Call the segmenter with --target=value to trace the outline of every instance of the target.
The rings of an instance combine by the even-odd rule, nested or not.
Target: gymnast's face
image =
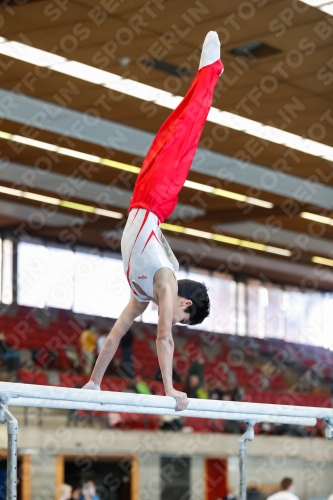
[[[177,323],[186,324],[190,324],[190,314],[189,312],[185,312],[188,307],[192,305],[192,301],[188,299],[181,297],[179,297],[178,295],[176,304],[174,307],[172,323],[173,325]]]

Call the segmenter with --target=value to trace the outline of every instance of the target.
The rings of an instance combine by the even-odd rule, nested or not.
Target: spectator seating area
[[[202,357],[205,370],[205,381],[219,380],[226,385],[230,384],[230,372],[237,386],[243,387],[246,401],[261,403],[272,403],[314,406],[331,406],[330,396],[329,392],[316,394],[299,390],[291,393],[285,374],[285,368],[292,366],[305,371],[322,361],[321,380],[332,376],[333,353],[316,347],[295,345],[275,340],[271,341],[226,335],[218,335],[178,326],[175,335],[175,344],[174,367],[182,381],[186,379],[191,363]],[[74,368],[66,352],[67,347],[75,348],[80,356],[79,336],[85,327],[86,318],[68,311],[56,310],[30,310],[29,308],[16,306],[16,309],[0,316],[0,331],[4,333],[5,343],[13,350],[32,352],[32,362],[23,364],[17,372],[17,380],[25,383],[82,387],[90,378]],[[163,394],[163,384],[155,380],[158,367],[155,343],[156,335],[156,326],[142,323],[135,323],[134,330],[133,353],[135,372],[140,374],[147,383],[153,394]],[[123,376],[121,366],[121,355],[118,349],[115,360],[103,382],[102,390],[125,391],[132,381]],[[159,417],[149,417],[122,415],[122,427],[127,428],[158,428]],[[216,430],[217,422],[206,423],[199,419],[191,419],[190,426],[197,430]],[[115,321],[102,318],[88,318],[95,324],[97,329],[109,329]],[[179,382],[174,385],[179,390],[184,390],[184,382]],[[262,385],[264,376],[267,385]]]

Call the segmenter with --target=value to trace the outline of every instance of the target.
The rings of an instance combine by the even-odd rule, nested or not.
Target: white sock
[[[203,44],[201,56],[200,60],[199,69],[203,67],[211,64],[220,59],[220,43],[217,32],[211,30],[206,36]]]

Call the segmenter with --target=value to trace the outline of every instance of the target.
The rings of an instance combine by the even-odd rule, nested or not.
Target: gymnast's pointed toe
[[[216,31],[210,31],[206,36],[203,44],[201,56],[200,60],[199,69],[214,63],[217,61],[220,61],[220,43],[218,35]],[[224,68],[222,63],[220,64],[222,65],[220,75],[223,72]]]

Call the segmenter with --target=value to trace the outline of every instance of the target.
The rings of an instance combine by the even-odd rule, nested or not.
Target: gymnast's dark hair
[[[210,309],[210,302],[207,288],[204,283],[201,283],[193,280],[187,279],[178,280],[178,296],[188,299],[192,301],[192,305],[187,307],[185,312],[190,314],[190,324],[194,325],[202,323],[205,318],[209,315]]]

